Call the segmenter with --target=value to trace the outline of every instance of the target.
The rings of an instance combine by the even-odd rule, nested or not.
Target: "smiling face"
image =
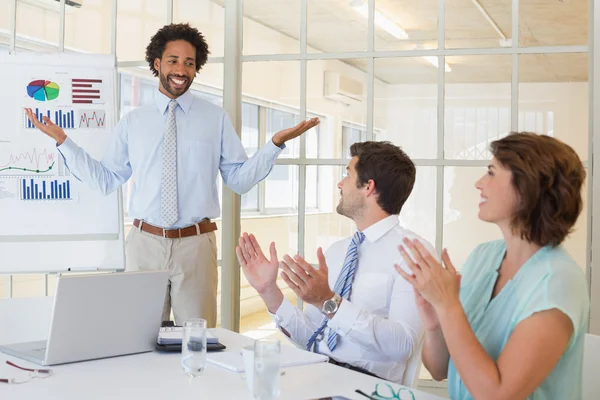
[[[364,194],[363,195],[364,188],[357,187],[357,181],[358,177],[355,167],[358,157],[354,156],[351,160],[346,168],[346,176],[339,182],[337,186],[340,190],[340,201],[336,209],[339,214],[354,220],[362,216],[366,205],[366,200]]]
[[[156,58],[154,62],[154,66],[159,73],[160,83],[160,91],[167,96],[174,99],[185,93],[191,85],[196,73],[196,50],[192,44],[184,40],[175,40],[167,43],[162,58]]]
[[[475,186],[480,192],[479,212],[478,217],[484,221],[509,226],[516,210],[517,202],[517,195],[512,183],[512,172],[504,167],[493,157],[486,173],[486,174],[476,182]]]

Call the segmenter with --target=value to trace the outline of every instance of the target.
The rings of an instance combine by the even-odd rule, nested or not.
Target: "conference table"
[[[20,385],[0,383],[0,399],[18,400],[23,399],[63,400],[128,399],[168,400],[205,399],[254,399],[247,388],[244,375],[208,363],[202,375],[192,379],[183,373],[180,363],[180,353],[149,352],[138,354],[53,366],[53,375],[44,379],[34,379]],[[281,393],[278,400],[307,400],[333,396],[343,396],[354,400],[366,400],[364,396],[355,392],[357,388],[371,394],[376,384],[386,381],[327,363],[284,368],[285,373],[280,380]],[[222,328],[215,328],[210,331],[227,347],[227,351],[241,351],[243,346],[252,343],[253,339]],[[7,365],[5,361],[9,360],[26,367],[39,368],[34,364],[0,353],[0,378],[26,379],[29,373]],[[438,396],[413,390],[415,400],[442,400]],[[391,384],[396,390],[402,386]],[[411,397],[403,393],[401,399]]]

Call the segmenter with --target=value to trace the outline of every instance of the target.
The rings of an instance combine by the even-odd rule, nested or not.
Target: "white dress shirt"
[[[196,97],[189,90],[176,99],[178,106],[175,111],[177,130],[177,165],[178,219],[172,227],[176,228],[188,226],[207,218],[219,218],[220,212],[216,180],[219,170],[226,185],[239,194],[243,194],[268,175],[272,168],[276,158],[285,146],[276,147],[270,139],[254,156],[249,159],[225,111],[220,107]],[[164,227],[161,215],[161,189],[163,140],[168,106],[171,99],[157,90],[154,102],[134,110],[121,119],[116,128],[116,132],[101,162],[94,160],[69,137],[58,148],[72,174],[78,179],[104,194],[112,192],[133,175],[134,184],[129,209],[129,217],[142,219],[153,225]]]
[[[384,379],[401,383],[406,365],[422,333],[423,326],[419,316],[412,287],[394,270],[394,264],[405,265],[397,248],[405,237],[419,240],[435,255],[433,246],[414,233],[399,226],[399,215],[392,215],[364,229],[365,239],[358,249],[358,263],[352,288],[350,300],[343,300],[337,312],[317,340],[316,351],[337,360],[366,370]],[[306,304],[304,313],[285,299],[273,317],[277,325],[287,331],[295,343],[304,348],[325,317],[318,308]],[[332,289],[342,268],[351,237],[334,243],[326,252],[325,256],[329,272],[329,284]],[[326,342],[331,328],[339,335],[336,349],[331,353]]]

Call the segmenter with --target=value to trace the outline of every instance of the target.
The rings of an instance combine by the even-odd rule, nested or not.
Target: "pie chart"
[[[27,88],[27,92],[28,96],[38,101],[50,101],[56,99],[59,95],[59,85],[54,82],[46,80],[34,80],[28,84]]]

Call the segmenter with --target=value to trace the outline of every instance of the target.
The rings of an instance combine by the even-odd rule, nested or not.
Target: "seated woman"
[[[491,143],[493,157],[486,173],[475,185],[481,193],[479,219],[499,225],[504,239],[482,244],[473,251],[458,275],[445,249],[442,254],[443,267],[419,242],[405,241],[399,249],[413,273],[407,273],[396,266],[399,273],[412,284],[426,331],[422,356],[424,364],[436,380],[448,378],[449,395],[455,400],[478,399],[581,399],[581,382],[584,339],[589,315],[589,301],[586,281],[583,271],[560,244],[570,232],[582,209],[581,189],[586,175],[582,163],[572,148],[554,138],[527,133],[516,133]]]

